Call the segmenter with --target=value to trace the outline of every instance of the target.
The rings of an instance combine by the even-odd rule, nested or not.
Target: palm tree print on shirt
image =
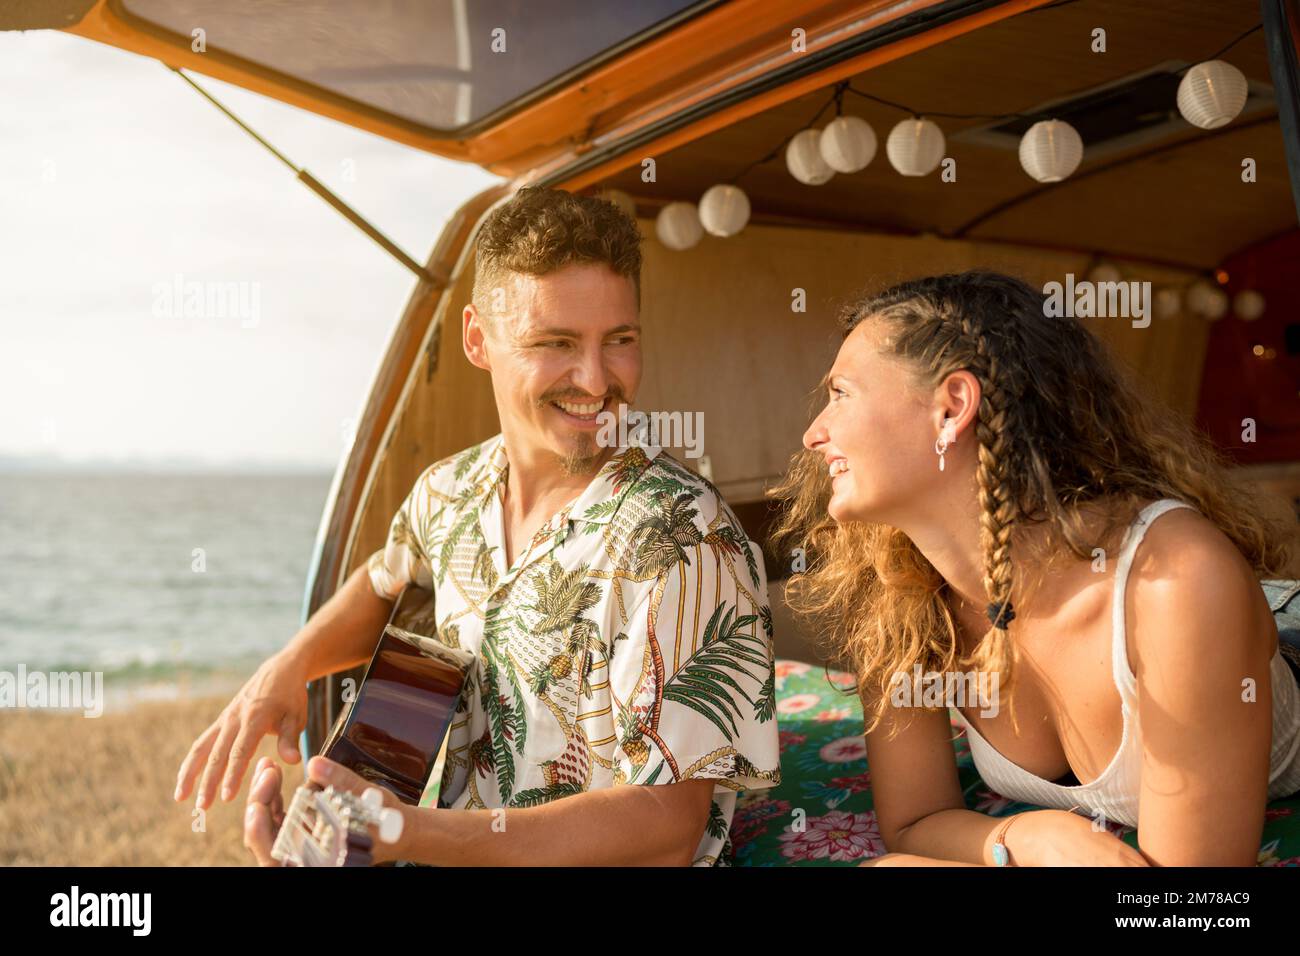
[[[713,807],[694,859],[700,865],[727,863],[727,832],[739,790],[768,788],[779,781],[771,619],[761,555],[711,484],[656,448],[620,448],[580,496],[551,518],[513,568],[502,567],[500,490],[510,464],[500,435],[426,469],[394,517],[386,546],[368,559],[375,592],[389,597],[416,578],[434,584],[439,639],[475,653],[476,663],[449,732],[444,762],[431,776],[422,803],[457,808],[530,807],[592,789],[626,784],[658,785],[691,779],[715,780]]]

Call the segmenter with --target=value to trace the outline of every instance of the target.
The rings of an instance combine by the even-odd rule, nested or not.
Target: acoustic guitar
[[[272,849],[272,857],[288,866],[366,866],[374,862],[369,826],[377,826],[379,839],[390,844],[400,837],[402,818],[397,810],[383,808],[379,787],[389,791],[405,804],[417,805],[446,735],[474,657],[470,653],[445,645],[436,639],[433,594],[409,585],[397,600],[359,687],[341,712],[319,753],[375,784],[361,796],[310,783],[297,788]]]

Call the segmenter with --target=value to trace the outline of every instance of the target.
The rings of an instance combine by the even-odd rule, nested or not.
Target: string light
[[[698,211],[700,223],[705,231],[712,235],[720,237],[730,237],[740,232],[748,222],[751,212],[751,207],[747,196],[739,187],[729,184],[718,184],[707,190],[701,198]]]
[[[1266,302],[1263,295],[1256,290],[1242,290],[1233,297],[1233,312],[1240,319],[1248,322],[1257,320],[1264,314]]]
[[[820,185],[830,180],[836,172],[823,158],[820,148],[821,131],[813,129],[806,129],[797,133],[790,141],[786,151],[786,163],[791,175],[798,181],[806,185]]]
[[[656,233],[660,241],[668,248],[677,251],[684,251],[696,245],[703,236],[703,228],[695,204],[683,202],[672,202],[662,208],[656,220]]]
[[[859,117],[840,115],[822,130],[819,145],[822,158],[829,167],[839,173],[850,174],[860,171],[870,163],[877,151],[877,139],[873,129],[867,122]]]
[[[1228,296],[1221,289],[1203,279],[1194,283],[1188,290],[1186,299],[1187,307],[1192,313],[1203,317],[1210,321],[1215,321],[1221,318],[1226,314],[1228,307]]]
[[[1156,290],[1154,297],[1154,310],[1156,318],[1169,319],[1179,314],[1183,310],[1182,293],[1177,288],[1165,287]]]
[[[1054,119],[1035,123],[1022,137],[1019,147],[1019,159],[1022,167],[1034,180],[1045,183],[1062,181],[1073,173],[1080,163],[1083,155],[1083,143],[1079,133],[1068,123]]]
[[[1179,84],[1176,100],[1179,111],[1188,122],[1202,129],[1214,129],[1226,125],[1238,116],[1245,104],[1248,96],[1248,83],[1243,73],[1233,65],[1221,60],[1211,60],[1197,64],[1188,70]]]
[[[912,117],[895,124],[885,142],[890,164],[904,176],[927,176],[941,163],[946,146],[944,134],[931,117],[999,121],[1016,119],[1033,121],[1021,139],[1017,153],[1024,172],[1040,183],[1057,183],[1074,174],[1082,160],[1085,146],[1077,130],[1069,122],[1050,116],[1014,112],[995,114],[931,112],[924,115],[909,107],[857,89],[847,79],[836,84],[831,95],[810,120],[764,156],[746,166],[728,181],[709,188],[698,206],[682,202],[668,203],[656,218],[656,233],[666,247],[687,250],[699,242],[704,232],[723,237],[734,236],[746,226],[751,214],[750,200],[736,182],[753,169],[784,153],[787,167],[794,179],[808,185],[823,185],[837,173],[852,174],[870,165],[878,146],[874,130],[863,118],[843,114],[843,98],[848,93],[907,113]],[[1248,81],[1238,68],[1218,58],[1262,26],[1261,22],[1233,39],[1212,57],[1187,69],[1177,90],[1177,108],[1189,122],[1209,130],[1227,124],[1239,115],[1249,96]],[[1188,289],[1185,308],[1212,321],[1227,313],[1228,295],[1203,281]],[[1248,322],[1263,312],[1262,296],[1248,290],[1233,301],[1234,311]],[[1171,316],[1185,306],[1177,290],[1161,290],[1157,295],[1157,311]],[[604,195],[635,217],[635,203],[629,195],[609,189]],[[1119,281],[1119,271],[1104,263],[1093,270],[1093,281]],[[814,128],[832,103],[837,115],[823,130]],[[1219,272],[1218,281],[1226,284],[1226,273]],[[1044,9],[1076,0],[1063,0]]]
[[[599,191],[598,197],[612,203],[634,220],[636,219],[636,204],[632,196],[621,190],[609,188]]]
[[[942,160],[946,144],[942,131],[933,121],[920,117],[898,123],[891,131],[886,142],[886,152],[890,162],[899,173],[906,176],[924,176],[932,172]]]
[[[1122,275],[1118,267],[1108,262],[1100,262],[1092,268],[1088,274],[1089,281],[1096,283],[1113,283],[1121,280]]]

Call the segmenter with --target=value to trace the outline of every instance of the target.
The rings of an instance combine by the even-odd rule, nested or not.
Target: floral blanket
[[[730,832],[733,865],[759,866],[788,865],[852,865],[885,852],[875,818],[863,736],[861,706],[856,694],[842,692],[854,686],[854,676],[784,659],[776,664],[782,783],[774,788],[740,794]],[[1269,803],[1258,861],[1260,866],[1300,866],[1300,798]],[[954,748],[967,807],[999,817],[1038,808],[1001,797],[984,785],[974,768],[965,733],[954,721]],[[1136,845],[1136,830],[1113,822],[1109,827],[1130,845]]]

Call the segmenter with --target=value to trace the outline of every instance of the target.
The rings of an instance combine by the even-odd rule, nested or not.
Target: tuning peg
[[[372,787],[365,790],[361,796],[362,805],[366,808],[371,821],[377,825],[379,838],[382,842],[390,844],[396,842],[400,837],[404,828],[404,818],[399,810],[383,807],[383,795],[380,789]]]
[[[388,808],[380,811],[378,819],[378,835],[380,840],[388,845],[394,843],[401,837],[404,827],[404,817],[398,809]]]

